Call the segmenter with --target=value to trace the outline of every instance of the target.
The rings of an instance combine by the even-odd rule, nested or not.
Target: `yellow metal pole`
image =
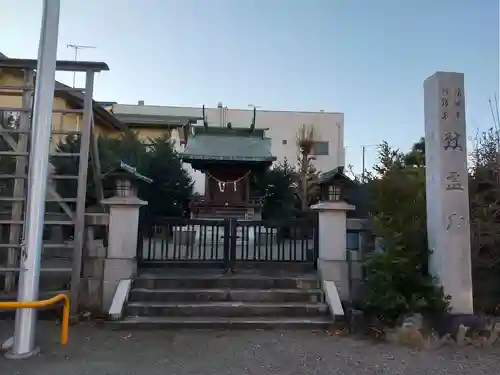
[[[69,324],[70,306],[70,302],[69,297],[63,294],[59,294],[49,299],[40,301],[26,302],[0,302],[0,310],[15,309],[20,309],[31,308],[36,309],[49,306],[52,306],[59,302],[63,301],[64,305],[63,306],[62,329],[61,336],[61,344],[66,345],[68,341]]]

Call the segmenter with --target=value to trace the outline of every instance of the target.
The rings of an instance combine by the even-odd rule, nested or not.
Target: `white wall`
[[[257,110],[256,123],[256,128],[268,128],[266,134],[271,140],[272,153],[281,163],[286,157],[290,163],[295,164],[297,159],[296,135],[303,124],[313,127],[318,141],[328,141],[329,145],[328,155],[315,156],[314,164],[319,170],[326,171],[336,167],[345,165],[344,136],[344,113],[320,112],[271,111]],[[202,107],[181,107],[114,104],[113,113],[145,115],[194,116],[202,117]],[[253,109],[226,109],[224,123],[231,122],[234,127],[250,127],[253,115]],[[219,108],[206,108],[207,122],[212,126],[220,125],[223,114]],[[204,175],[196,172],[192,177],[195,178],[196,188],[200,193],[204,193]]]

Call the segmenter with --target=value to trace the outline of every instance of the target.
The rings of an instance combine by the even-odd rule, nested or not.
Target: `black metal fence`
[[[138,249],[138,263],[144,265],[181,264],[203,265],[226,266],[228,256],[227,237],[230,222],[226,220],[173,218],[159,218],[140,226]]]
[[[233,219],[198,219],[158,218],[141,227],[139,235],[138,252],[138,262],[143,266],[179,265],[184,266],[218,266],[231,269],[236,263],[301,263],[316,266],[318,243],[318,232],[317,215],[313,218],[301,219],[292,219],[279,222],[265,221],[252,221]]]
[[[316,261],[317,253],[317,224],[307,219],[294,219],[283,222],[261,221],[239,221],[230,228],[234,231],[231,236],[232,242],[230,247],[232,258],[236,262],[246,262],[313,263]]]

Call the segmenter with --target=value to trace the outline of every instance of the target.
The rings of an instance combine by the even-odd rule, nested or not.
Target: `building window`
[[[358,251],[360,248],[360,233],[358,232],[347,232],[346,235],[346,246],[347,250],[354,251]]]
[[[282,140],[282,144],[285,145],[287,145],[287,140],[285,139],[286,140]]]
[[[320,156],[324,156],[329,155],[329,142],[327,141],[316,141],[313,146],[311,154],[314,155]]]

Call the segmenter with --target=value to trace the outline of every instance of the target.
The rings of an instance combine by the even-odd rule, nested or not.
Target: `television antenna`
[[[98,47],[88,45],[68,44],[65,47],[74,49],[74,60],[77,61],[78,59],[78,51],[82,49],[95,49]],[[76,72],[74,72],[73,75],[73,83],[72,87],[75,88],[76,74]]]

